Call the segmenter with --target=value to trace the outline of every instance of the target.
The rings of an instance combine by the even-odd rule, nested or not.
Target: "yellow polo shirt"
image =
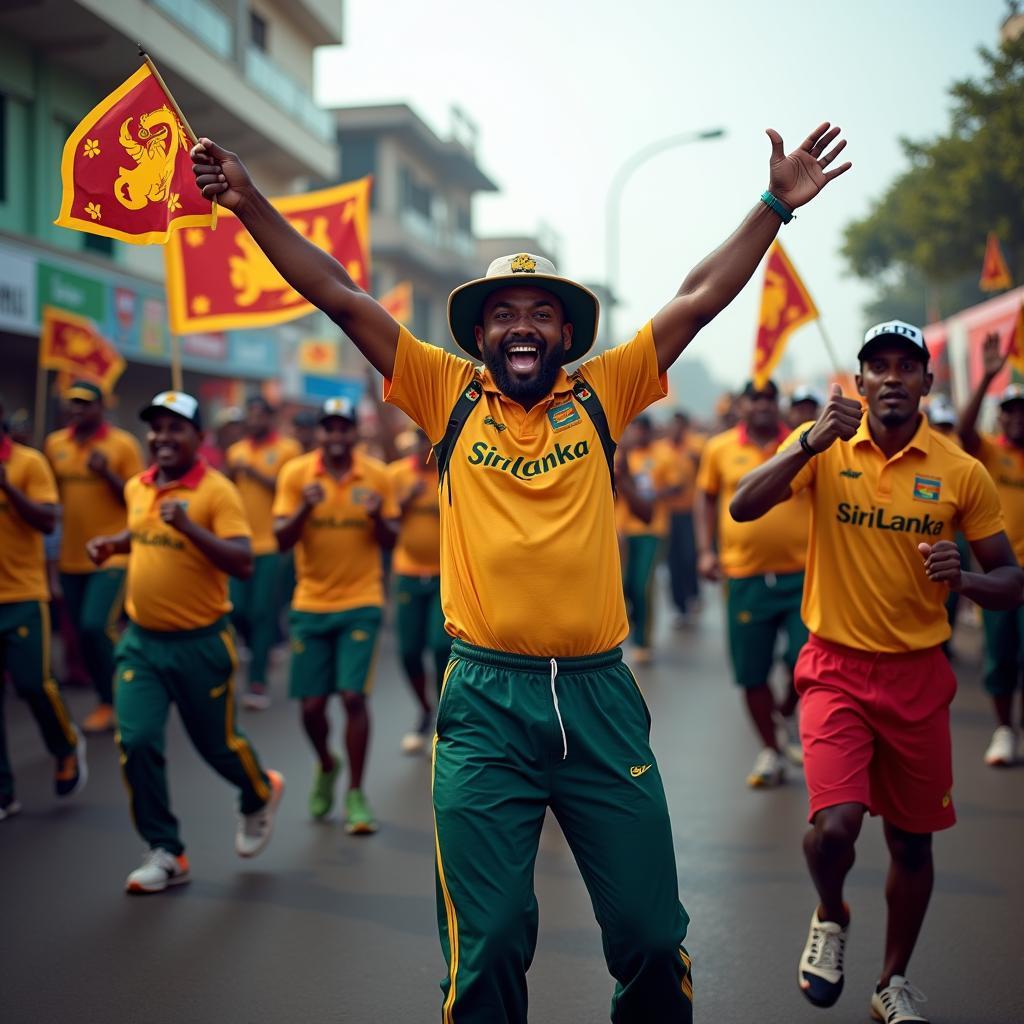
[[[47,601],[49,597],[43,534],[29,525],[15,510],[6,494],[0,491],[0,604],[28,601]],[[42,454],[5,436],[0,438],[0,463],[6,472],[7,480],[33,502],[56,505],[58,498],[57,487],[50,467]]]
[[[432,461],[425,469],[416,456],[396,460],[388,466],[396,503],[400,507],[419,482],[423,484],[421,492],[410,504],[402,519],[397,543],[394,552],[392,566],[395,574],[415,576],[440,576],[440,511],[437,467]]]
[[[187,537],[160,519],[159,506],[166,499],[185,501],[188,518],[220,538],[250,538],[251,531],[236,487],[223,475],[200,460],[183,477],[164,486],[157,486],[155,466],[132,478],[124,487],[132,549],[129,556],[125,608],[130,619],[145,629],[170,632],[197,629],[211,624],[232,609],[228,594],[227,574],[215,568]]]
[[[607,463],[591,417],[574,397],[569,379],[561,370],[551,394],[528,411],[499,392],[487,371],[483,375],[483,395],[474,407],[452,452],[449,474],[441,490],[441,591],[447,631],[454,636],[487,648],[546,657],[594,654],[615,648],[627,634],[613,496]],[[392,380],[385,383],[385,399],[407,412],[435,444],[443,435],[453,406],[474,378],[474,364],[417,340],[402,328]],[[666,394],[666,380],[659,376],[651,324],[645,325],[629,344],[618,346],[583,364],[583,376],[600,398],[614,439],[641,410]]]
[[[679,463],[662,443],[655,442],[644,448],[635,449],[627,453],[627,463],[640,497],[650,499],[658,492],[683,482]],[[670,498],[654,500],[653,516],[650,522],[646,523],[633,514],[626,499],[619,493],[616,502],[617,529],[624,536],[648,536],[665,537],[668,532],[670,512]]]
[[[142,454],[137,440],[127,432],[104,423],[98,432],[79,443],[72,429],[68,428],[54,432],[47,437],[43,450],[56,476],[62,507],[62,535],[59,569],[67,573],[91,573],[98,570],[86,553],[85,544],[92,537],[117,534],[125,529],[127,519],[125,505],[119,501],[103,478],[89,470],[88,461],[92,452],[97,451],[106,456],[109,469],[125,481],[143,470]],[[103,568],[123,568],[127,563],[127,556],[114,556]]]
[[[769,460],[776,453],[779,441],[761,448],[749,437],[744,426],[740,425],[708,440],[702,453],[697,480],[697,489],[718,498],[717,535],[720,561],[724,575],[730,578],[744,578],[761,575],[799,572],[805,568],[810,522],[810,501],[807,495],[799,495],[775,507],[756,522],[737,523],[730,515],[729,506],[741,480],[748,473]],[[786,436],[780,432],[780,441]]]
[[[292,601],[294,610],[310,612],[334,612],[383,604],[381,552],[375,537],[373,523],[364,506],[368,497],[376,493],[381,499],[381,515],[386,518],[397,518],[398,513],[386,464],[355,451],[351,471],[338,481],[325,470],[321,451],[317,449],[290,462],[280,474],[273,509],[274,518],[289,517],[301,508],[303,487],[315,481],[322,485],[327,497],[311,511],[296,547],[296,586]]]
[[[704,441],[700,438],[700,444],[695,448],[689,435],[681,446],[677,446],[667,439],[660,442],[667,454],[673,461],[676,468],[677,482],[682,485],[682,491],[665,500],[669,514],[680,512],[692,512],[696,489],[697,468]]]
[[[263,475],[276,480],[284,465],[290,460],[302,454],[302,447],[295,439],[272,432],[262,442],[255,442],[250,438],[245,438],[229,447],[225,461],[228,468],[237,462],[253,468]],[[273,531],[273,519],[274,493],[259,482],[245,475],[239,475],[235,482],[252,529],[253,554],[257,556],[270,554],[278,552],[277,543]]]
[[[983,436],[976,456],[988,471],[995,484],[1004,515],[1007,533],[1019,563],[1024,564],[1024,449],[1015,447],[1003,437]]]
[[[850,442],[839,441],[807,463],[794,480],[791,489],[811,495],[812,519],[802,616],[810,631],[827,640],[865,651],[895,653],[926,649],[943,643],[951,634],[945,610],[948,587],[928,580],[917,544],[953,539],[958,527],[970,542],[986,538],[1005,530],[996,487],[982,465],[950,440],[931,430],[924,415],[908,446],[888,460],[871,439],[867,416]],[[785,445],[796,443],[807,423],[793,432]]]

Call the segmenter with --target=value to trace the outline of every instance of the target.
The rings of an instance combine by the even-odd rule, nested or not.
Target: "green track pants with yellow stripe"
[[[196,750],[211,767],[240,790],[240,813],[253,813],[266,803],[270,794],[269,782],[246,736],[236,727],[234,681],[236,662],[233,634],[226,618],[206,627],[187,631],[161,632],[146,630],[131,622],[117,647],[115,701],[123,774],[130,793],[132,816],[138,831],[152,848],[161,847],[178,856],[184,850],[175,816],[171,813],[165,766],[165,728],[171,702],[176,704],[182,722]]]
[[[438,711],[433,773],[439,929],[449,972],[443,983],[443,1024],[525,1024],[527,1017],[526,973],[535,951],[539,914],[532,881],[542,825],[549,806],[562,829],[586,883],[602,934],[606,963],[616,982],[610,1017],[615,1024],[689,1024],[692,1020],[692,983],[689,958],[682,944],[689,920],[679,900],[670,822],[660,773],[649,744],[650,718],[643,698],[618,649],[600,655],[552,660],[486,650],[455,640]]]
[[[95,686],[100,703],[113,704],[114,648],[118,638],[118,622],[123,609],[126,573],[124,569],[110,569],[87,573],[61,573],[61,584],[66,608],[78,637],[82,658]]]
[[[8,758],[3,703],[3,683],[5,672],[9,672],[16,692],[27,704],[39,728],[45,747],[56,758],[65,757],[76,749],[77,735],[52,674],[50,664],[50,621],[48,604],[40,601],[0,603],[0,803],[7,804],[15,797],[14,781]]]

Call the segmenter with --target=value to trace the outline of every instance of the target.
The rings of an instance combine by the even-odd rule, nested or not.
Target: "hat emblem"
[[[511,273],[535,273],[537,265],[536,260],[524,253],[516,256],[511,263]]]
[[[172,405],[176,402],[178,397],[175,392],[169,392],[164,395],[164,404],[168,405]]]

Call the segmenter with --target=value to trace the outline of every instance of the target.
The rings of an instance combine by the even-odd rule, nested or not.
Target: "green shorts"
[[[800,650],[807,641],[808,633],[800,614],[804,577],[804,572],[777,575],[773,574],[728,580],[726,589],[729,645],[735,681],[743,689],[753,689],[767,684],[774,658],[776,641],[780,630],[786,631],[787,648],[783,658],[792,672]]]
[[[382,612],[380,606],[366,606],[339,612],[320,613],[292,610],[289,615],[291,646],[291,658],[289,695],[293,698],[323,697],[337,692],[370,693],[371,677]]]
[[[1024,664],[1024,606],[1015,609],[1005,610],[983,610],[982,615],[985,638],[985,659],[983,680],[986,691],[993,696],[1004,696],[1013,694],[1020,686]]]

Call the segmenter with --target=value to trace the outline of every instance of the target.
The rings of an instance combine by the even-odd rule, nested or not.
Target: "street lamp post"
[[[726,132],[724,128],[719,127],[700,131],[676,134],[651,143],[635,152],[619,167],[610,184],[606,204],[606,283],[610,297],[607,315],[609,335],[611,335],[612,313],[616,298],[619,264],[619,218],[622,192],[627,181],[637,169],[649,160],[667,150],[691,143],[725,137]]]

